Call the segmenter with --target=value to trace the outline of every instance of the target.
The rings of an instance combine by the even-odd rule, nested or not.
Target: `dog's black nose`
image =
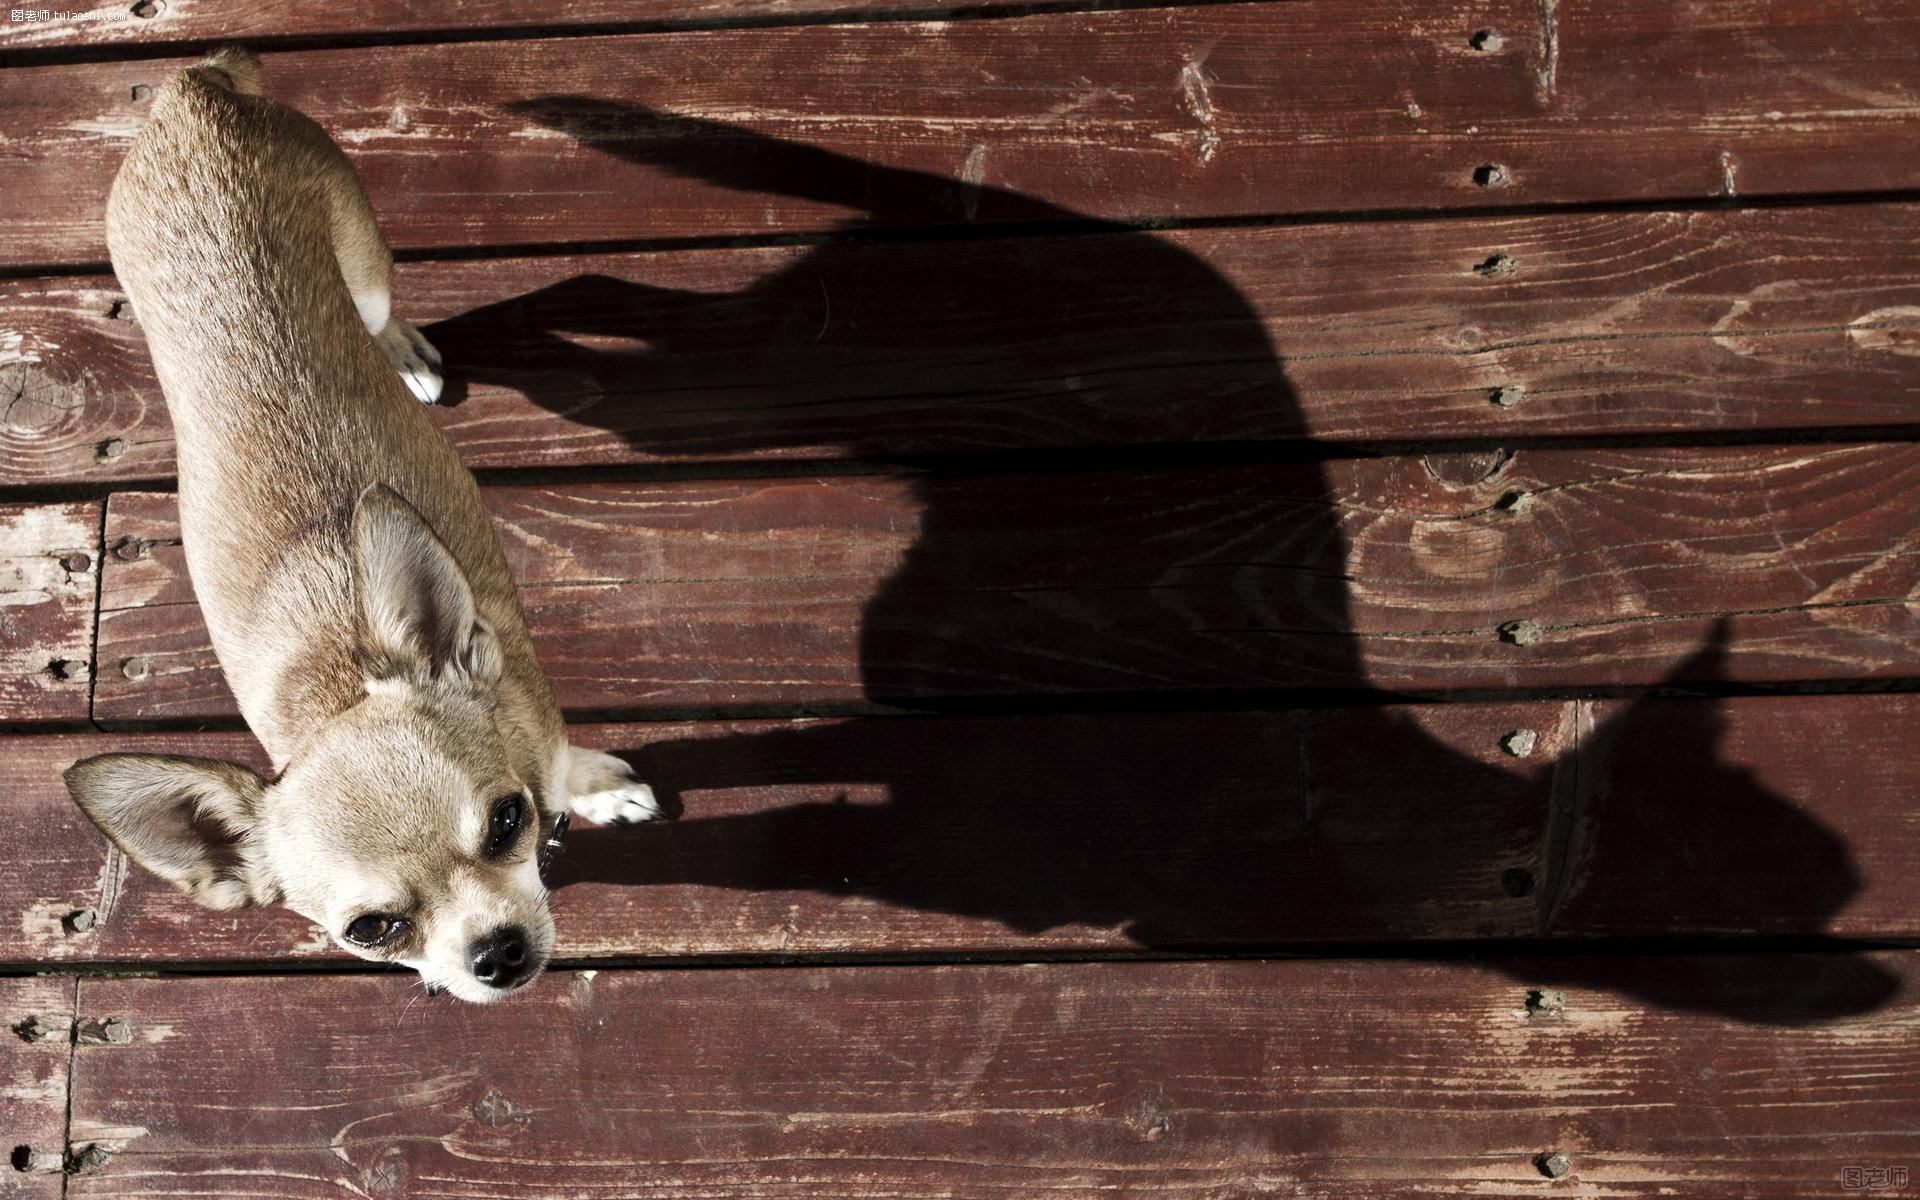
[[[531,974],[526,933],[520,926],[502,926],[481,937],[472,946],[471,968],[476,979],[495,988],[508,989],[524,981]]]

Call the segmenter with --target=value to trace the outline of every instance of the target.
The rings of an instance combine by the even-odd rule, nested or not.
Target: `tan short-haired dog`
[[[504,556],[474,480],[419,402],[439,396],[438,356],[409,324],[390,315],[391,257],[347,157],[312,119],[261,97],[258,60],[229,49],[167,81],[114,183],[106,217],[113,264],[144,329],[178,438],[179,513],[187,562],[213,644],[242,712],[280,775],[271,783],[238,764],[171,756],[108,754],[78,762],[66,774],[72,796],[126,854],[213,908],[280,902],[321,924],[356,955],[415,966],[426,982],[470,1001],[492,1001],[532,980],[551,954],[555,933],[536,859],[544,821],[569,810],[594,820],[628,822],[661,816],[652,794],[617,757],[568,746],[560,714],[534,653]]]

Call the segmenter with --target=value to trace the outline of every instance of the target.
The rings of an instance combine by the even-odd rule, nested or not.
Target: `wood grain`
[[[576,828],[552,877],[563,959],[1105,953],[1515,938],[1762,936],[1920,937],[1920,757],[1909,747],[1920,696],[1878,695],[1420,706],[1200,714],[948,717],[574,726],[575,743],[617,751],[686,811],[679,823],[624,830]],[[209,912],[109,850],[64,792],[59,773],[75,759],[111,749],[234,758],[265,768],[250,737],[234,734],[53,735],[12,740],[0,809],[15,834],[0,874],[0,905],[22,917],[0,940],[0,962],[259,963],[315,958],[344,962],[322,929],[285,910]],[[81,933],[66,918],[83,909],[98,919]],[[1524,757],[1513,752],[1511,734],[1534,735]]]
[[[401,307],[439,342],[465,401],[436,413],[470,464],[482,468],[810,458],[843,459],[1314,438],[1342,442],[1692,434],[1910,425],[1920,390],[1912,355],[1920,335],[1920,207],[1875,205],[1802,210],[1633,213],[992,239],[955,245],[899,242],[405,264],[398,285]],[[172,435],[136,319],[109,277],[0,282],[0,312],[37,361],[23,368],[29,392],[0,421],[0,484],[166,481],[173,473]]]
[[[69,1066],[77,984],[72,979],[46,978],[0,978],[0,1035],[5,1048],[0,1054],[0,1138],[10,1163],[0,1167],[0,1193],[23,1200],[56,1200],[63,1196]]]
[[[551,1198],[606,1194],[792,1198],[948,1195],[1107,1196],[1542,1194],[1549,1185],[1536,1159],[1565,1152],[1572,1169],[1555,1191],[1635,1196],[1834,1196],[1846,1167],[1912,1163],[1920,1140],[1906,1116],[1920,1100],[1912,953],[1875,955],[1874,968],[1909,984],[1907,994],[1879,1009],[1805,1027],[1753,1024],[1626,999],[1619,993],[1657,975],[1705,1005],[1749,994],[1780,1003],[1776,958],[1530,960],[1487,967],[1419,962],[1182,963],[583,974],[543,984],[525,1001],[482,1008],[425,1002],[399,977],[84,981],[82,1009],[119,1014],[133,1026],[131,1045],[84,1048],[75,1064],[74,1139],[107,1151],[104,1165],[71,1181],[70,1197],[232,1196],[233,1180],[287,1200],[382,1193]],[[1529,990],[1556,992],[1558,1013],[1529,1014]]]
[[[1003,20],[900,22],[279,53],[268,65],[272,93],[318,118],[354,155],[392,240],[409,249],[1053,219],[1074,213],[1125,220],[1904,189],[1920,185],[1910,64],[1920,52],[1920,13],[1898,0],[1728,0],[1701,14],[1648,0],[1592,8],[1507,0],[1440,6],[1298,0],[1155,10],[1042,14]],[[134,96],[184,59],[11,68],[0,75],[13,218],[0,229],[0,265],[104,262],[100,220],[108,183],[146,104]],[[1503,32],[1498,50],[1470,44],[1482,27]]]
[[[101,501],[0,506],[0,724],[84,720],[88,717],[89,670],[93,657],[93,638],[102,505]]]
[[[238,42],[259,47],[283,39],[347,39],[362,43],[388,37],[420,38],[516,35],[532,29],[555,32],[639,26],[663,22],[768,23],[833,16],[856,19],[868,14],[926,11],[932,16],[949,13],[952,5],[931,0],[642,0],[569,0],[564,4],[532,5],[505,0],[464,0],[453,10],[434,0],[377,0],[348,9],[316,5],[261,6],[241,0],[174,0],[109,11],[116,19],[97,19],[98,10],[55,10],[51,20],[0,24],[0,52],[16,63],[34,60],[34,51],[88,47],[157,47],[164,53],[172,42]],[[1009,0],[973,0],[967,8],[983,12],[1032,6]]]
[[[1916,674],[1916,558],[1910,496],[1920,480],[1920,446],[1892,444],[1820,447],[1550,451],[1272,465],[987,477],[881,476],[494,488],[488,492],[539,650],[564,707],[577,712],[711,712],[737,706],[930,705],[961,698],[1257,690],[1542,688],[1900,677]],[[110,502],[94,716],[115,723],[224,717],[235,712],[191,598],[169,496],[120,493]]]
[[[0,488],[165,486],[174,452],[136,316],[98,266],[104,191],[154,86],[185,44],[409,41],[270,54],[270,86],[340,136],[404,251],[399,298],[457,366],[444,425],[473,465],[495,469],[693,465],[711,481],[507,478],[488,492],[560,694],[571,712],[661,719],[573,726],[577,743],[618,751],[687,813],[674,825],[576,831],[552,876],[563,969],[491,1009],[423,998],[411,974],[348,974],[324,930],[285,910],[209,913],[114,852],[64,793],[62,767],[108,748],[261,758],[245,733],[15,733],[0,746],[0,968],[84,975],[0,977],[0,1193],[30,1197],[1056,1196],[1836,1195],[1920,1164],[1919,951],[1853,952],[1835,939],[1920,940],[1920,694],[1343,704],[1357,691],[1599,690],[1894,681],[1920,676],[1912,426],[1920,332],[1914,204],[1688,209],[1703,201],[1920,189],[1919,10],[1892,0],[1440,4],[1314,0],[1099,12],[905,16],[922,0],[645,0],[641,6],[255,6],[172,0],[138,21],[0,25],[0,145],[9,169],[0,281]],[[0,725],[230,721],[234,713],[195,609],[169,496],[120,492],[109,501],[0,506]],[[744,464],[819,459],[870,473],[795,479]],[[300,974],[112,979],[114,972],[276,967]],[[1090,957],[1136,961],[884,966],[873,961]]]

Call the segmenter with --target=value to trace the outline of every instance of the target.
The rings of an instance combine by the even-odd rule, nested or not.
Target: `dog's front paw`
[[[637,781],[630,781],[609,789],[572,797],[571,808],[575,815],[598,824],[627,825],[662,819],[668,816],[667,808],[657,799],[652,788]]]
[[[375,340],[412,394],[423,403],[434,404],[442,393],[444,382],[441,372],[443,361],[439,353],[413,325],[396,317],[392,317]]]

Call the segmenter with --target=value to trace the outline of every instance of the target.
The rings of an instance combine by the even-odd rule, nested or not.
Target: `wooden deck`
[[[0,23],[0,779],[0,1075],[1,1195],[33,1198],[1240,1197],[1902,1195],[1920,1182],[1920,298],[1920,7],[1902,0],[1086,3],[770,0],[256,6],[233,0],[149,0],[113,17]],[[66,797],[58,772],[79,755],[136,746],[260,761],[206,644],[173,520],[171,431],[134,313],[104,264],[105,189],[162,73],[226,39],[266,52],[270,92],[316,116],[355,158],[401,260],[397,303],[447,354],[454,401],[436,414],[486,485],[542,654],[582,742],[621,752],[686,810],[676,825],[576,832],[557,873],[558,966],[526,996],[485,1010],[422,996],[411,975],[368,971],[287,911],[205,912],[113,852]]]

